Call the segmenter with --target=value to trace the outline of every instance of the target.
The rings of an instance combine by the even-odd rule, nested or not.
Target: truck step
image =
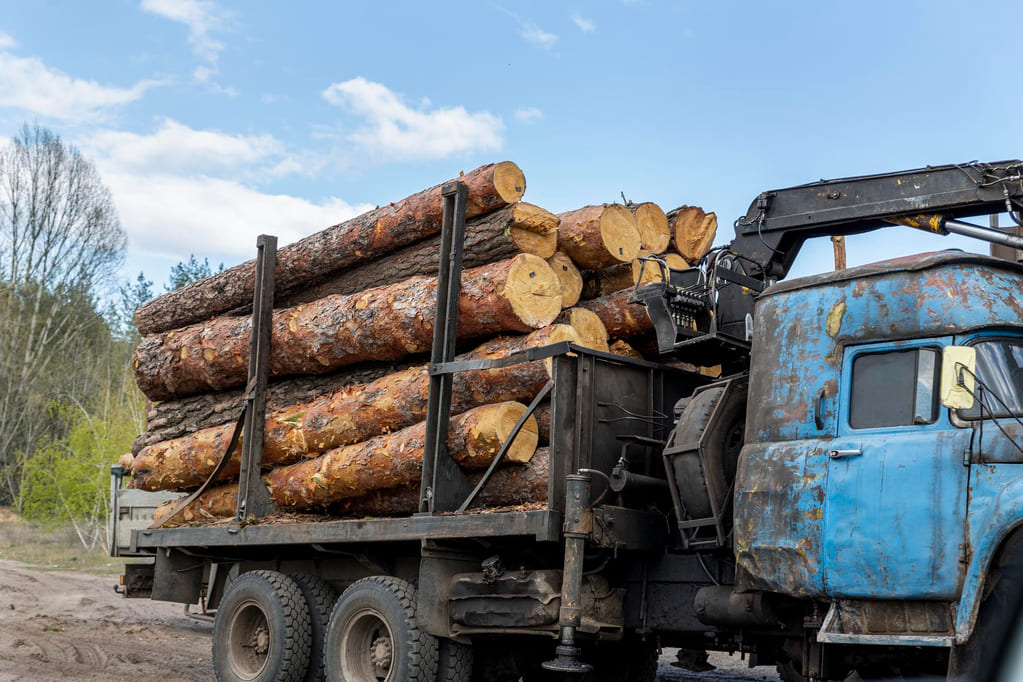
[[[836,644],[860,644],[906,646],[925,646],[952,647],[955,638],[950,604],[946,602],[920,601],[851,600],[833,602],[817,635],[817,642]]]

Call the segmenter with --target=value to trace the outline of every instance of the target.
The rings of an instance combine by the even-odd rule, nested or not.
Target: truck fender
[[[956,610],[956,644],[965,644],[969,639],[975,626],[986,580],[995,557],[1011,534],[1023,525],[1023,476],[1006,486],[990,501],[982,514],[972,522],[977,526],[976,539]]]

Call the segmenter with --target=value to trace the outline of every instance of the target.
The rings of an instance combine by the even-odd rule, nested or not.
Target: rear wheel
[[[336,589],[323,579],[318,576],[310,574],[291,574],[290,576],[298,586],[306,601],[310,614],[311,635],[310,662],[304,682],[322,682],[325,678],[323,661],[324,647],[324,638],[332,609],[338,597],[338,593]]]
[[[302,682],[309,666],[311,632],[309,611],[298,585],[289,577],[273,571],[253,571],[242,575],[230,585],[216,614],[213,633],[213,662],[217,679],[221,682]]]
[[[462,644],[446,638],[439,640],[438,649],[438,666],[436,682],[471,682],[473,669],[473,646]]]
[[[415,588],[406,581],[386,576],[374,576],[357,581],[346,589],[335,605],[327,629],[324,658],[327,680],[334,682],[434,682],[437,671],[438,640],[417,627],[415,616]]]

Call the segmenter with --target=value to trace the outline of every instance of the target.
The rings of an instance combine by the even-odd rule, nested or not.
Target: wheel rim
[[[248,600],[240,605],[233,615],[229,624],[228,635],[227,657],[230,668],[235,675],[244,680],[256,679],[266,667],[273,641],[273,636],[266,613],[256,601]]]
[[[368,608],[359,611],[347,622],[341,636],[341,660],[342,678],[356,682],[392,682],[395,665],[394,639],[390,628],[381,614],[374,609]]]

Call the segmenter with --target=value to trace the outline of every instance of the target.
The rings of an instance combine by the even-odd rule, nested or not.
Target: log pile
[[[410,514],[418,509],[430,378],[424,363],[433,338],[442,209],[441,184],[324,230],[278,250],[262,465],[264,483],[281,510],[350,517]],[[593,205],[557,214],[524,202],[525,177],[514,163],[485,165],[458,178],[469,190],[457,337],[460,360],[488,360],[562,341],[637,358],[653,330],[643,308],[626,303],[633,286],[660,278],[662,269],[643,259],[653,256],[675,270],[693,264],[713,240],[714,216],[686,206],[666,214],[655,203]],[[248,366],[254,262],[250,261],[155,299],[138,309],[135,322],[144,336],[132,359],[137,385],[153,403],[145,429],[121,463],[132,472],[131,487],[147,490],[195,491],[227,457],[214,484],[165,525],[173,526],[233,517],[237,503],[240,445],[226,453],[243,401]],[[504,445],[508,452],[475,504],[486,509],[546,501],[551,406],[543,403],[511,444],[509,431],[551,377],[549,359],[454,374],[447,451],[474,483]],[[159,521],[171,511],[168,505],[156,514]]]

